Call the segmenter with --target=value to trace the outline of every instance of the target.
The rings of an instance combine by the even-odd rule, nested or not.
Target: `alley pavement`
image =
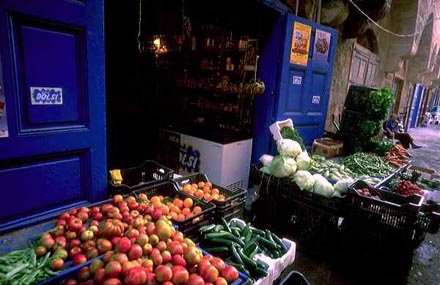
[[[404,284],[413,285],[427,285],[440,284],[440,233],[427,235],[421,238],[422,242],[413,249],[397,247],[397,250],[388,252],[386,246],[376,251],[374,246],[368,247],[372,241],[366,237],[361,241],[366,243],[358,246],[358,250],[344,251],[339,248],[326,255],[315,255],[301,249],[301,243],[297,244],[298,252],[293,268],[303,273],[312,285],[345,285],[366,284],[381,285],[379,284],[396,285]],[[433,169],[440,173],[440,126],[412,128],[408,132],[413,136],[415,143],[423,147],[419,149],[411,149],[411,164]],[[390,243],[399,242],[399,237],[395,237]],[[408,254],[400,254],[408,251]],[[364,253],[361,248],[365,248]]]

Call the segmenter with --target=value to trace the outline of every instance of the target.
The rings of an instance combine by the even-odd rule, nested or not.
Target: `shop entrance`
[[[0,73],[0,92],[5,98],[2,121],[7,120],[8,136],[0,138],[0,176],[3,204],[0,214],[0,231],[11,225],[40,220],[44,217],[69,208],[105,198],[106,192],[106,158],[104,62],[103,35],[103,1],[96,0],[82,1],[69,1],[47,0],[43,1],[3,0],[0,4],[0,52],[3,75]]]

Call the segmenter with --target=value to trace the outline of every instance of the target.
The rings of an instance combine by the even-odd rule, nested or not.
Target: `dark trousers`
[[[403,147],[407,149],[409,148],[410,144],[414,143],[413,142],[413,138],[409,134],[405,132],[406,133],[395,133],[395,139],[399,140]]]

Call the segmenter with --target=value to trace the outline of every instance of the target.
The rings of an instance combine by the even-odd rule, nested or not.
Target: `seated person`
[[[384,134],[389,138],[393,138],[398,139],[404,148],[408,149],[411,145],[413,149],[415,149],[422,147],[420,146],[415,144],[411,135],[405,132],[399,133],[398,130],[398,122],[397,115],[395,114],[391,114],[388,120],[383,123]]]

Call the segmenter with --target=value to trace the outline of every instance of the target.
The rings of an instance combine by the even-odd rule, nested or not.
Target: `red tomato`
[[[143,268],[139,266],[137,266],[128,270],[124,280],[124,284],[129,285],[141,285],[146,283],[147,279],[147,274]]]
[[[109,278],[117,277],[121,274],[122,270],[122,268],[121,264],[117,261],[112,260],[107,263],[105,267],[105,276]]]
[[[61,258],[56,258],[52,260],[49,267],[50,267],[50,269],[54,271],[58,271],[62,269],[63,269],[64,265],[64,260]]]
[[[185,284],[190,285],[204,285],[205,283],[202,277],[196,274],[191,274],[189,277],[188,282]]]

